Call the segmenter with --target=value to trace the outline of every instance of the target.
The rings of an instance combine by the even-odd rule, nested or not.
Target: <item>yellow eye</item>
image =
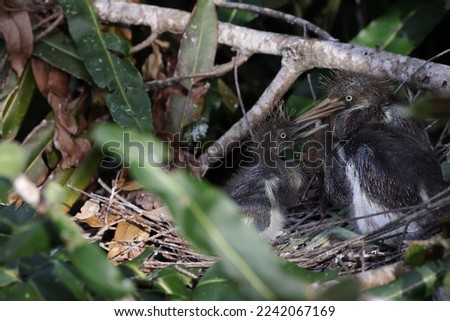
[[[284,132],[281,132],[279,136],[281,139],[285,139],[287,136],[288,135]]]
[[[347,95],[345,98],[345,99],[347,102],[351,102],[353,100],[353,96],[351,95]]]

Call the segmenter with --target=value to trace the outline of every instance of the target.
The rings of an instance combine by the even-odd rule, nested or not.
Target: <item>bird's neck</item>
[[[336,116],[332,121],[332,127],[334,131],[334,136],[340,139],[347,139],[358,132],[362,128],[368,124],[384,122],[384,114],[381,109],[373,109],[365,108],[363,109],[356,109],[344,114]]]

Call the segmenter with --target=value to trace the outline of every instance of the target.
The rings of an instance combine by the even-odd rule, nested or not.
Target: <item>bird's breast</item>
[[[348,180],[352,194],[352,207],[351,209],[353,218],[356,219],[355,223],[358,231],[362,234],[367,234],[379,229],[392,222],[400,218],[402,214],[383,205],[382,200],[376,201],[370,194],[364,185],[365,178],[360,177],[354,163],[350,159],[346,166],[346,176]],[[416,231],[420,228],[416,223],[413,223],[408,226],[407,233]],[[403,231],[403,225],[389,234]]]

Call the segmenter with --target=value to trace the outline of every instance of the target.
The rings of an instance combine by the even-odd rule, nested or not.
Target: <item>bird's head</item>
[[[393,103],[395,99],[393,94],[394,90],[391,83],[387,81],[363,75],[345,72],[335,72],[333,79],[326,79],[325,86],[329,95],[324,100],[302,115],[295,122],[302,123],[324,118],[328,118],[332,129],[340,136],[345,137],[359,129],[368,123],[374,123],[381,122],[386,117],[385,112],[389,105]]]
[[[301,156],[299,151],[301,146],[311,137],[317,132],[324,129],[325,126],[310,128],[310,123],[301,124],[297,124],[283,111],[276,111],[269,116],[255,131],[254,136],[254,141],[259,145],[260,150],[264,152],[266,156],[270,155],[278,157],[284,160],[291,160],[295,159],[299,160]]]

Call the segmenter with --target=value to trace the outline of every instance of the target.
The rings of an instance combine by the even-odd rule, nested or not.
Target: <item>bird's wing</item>
[[[358,176],[361,181],[360,183],[362,188],[370,198],[378,203],[386,204],[390,208],[398,208],[418,204],[421,200],[417,186],[410,178],[405,176],[401,168],[395,169],[388,165],[381,155],[369,145],[361,145],[358,149],[355,155],[351,159],[355,167]]]
[[[356,170],[368,195],[375,200],[381,200],[391,208],[404,207],[420,203],[424,198],[434,195],[445,186],[439,165],[435,159],[432,152],[418,140],[411,135],[383,125],[372,125],[362,130],[349,141],[346,152],[355,165]]]

